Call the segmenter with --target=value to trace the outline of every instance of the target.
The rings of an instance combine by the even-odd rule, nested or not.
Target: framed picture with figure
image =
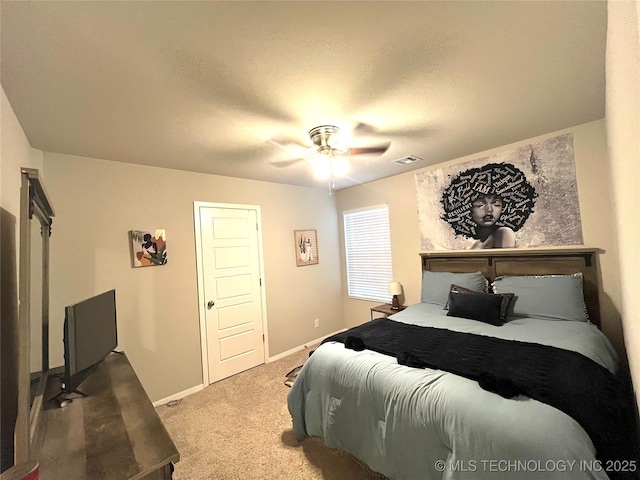
[[[167,264],[166,234],[164,229],[156,229],[155,231],[133,230],[129,232],[131,244],[131,255],[132,267],[158,266]]]
[[[296,266],[303,266],[317,264],[319,263],[318,255],[317,234],[316,230],[294,230],[296,261]]]

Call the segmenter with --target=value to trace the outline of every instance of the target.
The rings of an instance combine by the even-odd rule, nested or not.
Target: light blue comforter
[[[342,343],[331,342],[320,346],[306,362],[287,397],[296,437],[321,436],[327,446],[349,452],[373,470],[395,480],[464,479],[608,479],[604,467],[595,460],[595,450],[589,437],[577,422],[557,409],[523,396],[508,399],[484,390],[474,381],[438,370],[418,369],[398,365],[396,359],[367,350],[359,352],[346,349]],[[619,360],[611,344],[597,328],[590,323],[520,318],[498,327],[476,321],[447,316],[441,306],[420,303],[390,317],[402,322],[544,344],[577,351],[615,372]]]

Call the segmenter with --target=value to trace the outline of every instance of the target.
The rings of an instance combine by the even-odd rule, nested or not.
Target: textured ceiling
[[[355,129],[354,146],[392,142],[385,155],[350,157],[351,172],[335,186],[342,188],[434,164],[604,117],[606,3],[598,1],[492,2],[398,2],[244,2],[89,2],[1,1],[1,84],[33,148],[47,151],[192,171],[317,187],[327,186],[313,177],[310,162],[300,159],[300,148],[291,148],[294,142],[310,144],[308,129],[328,122]],[[410,154],[425,159],[409,167],[391,162]]]

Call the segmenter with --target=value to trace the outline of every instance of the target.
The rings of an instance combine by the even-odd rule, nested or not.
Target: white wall
[[[640,256],[638,242],[640,238],[640,225],[637,219],[640,202],[640,177],[638,171],[640,161],[640,3],[633,1],[613,1],[608,3],[608,23],[606,67],[606,127],[614,190],[613,203],[607,208],[616,218],[618,244],[620,259],[621,306],[625,342],[628,353],[629,365],[636,392],[640,391],[640,294],[640,280],[639,274]],[[640,398],[636,393],[636,400],[640,409]]]
[[[605,249],[600,257],[603,287],[601,307],[603,315],[602,330],[609,337],[620,354],[624,355],[620,315],[621,299],[618,272],[618,260],[617,241],[613,217],[608,213],[602,214],[603,205],[610,204],[612,197],[609,165],[607,156],[604,120],[600,120],[501,147],[460,158],[435,166],[409,172],[337,192],[337,202],[339,213],[347,210],[385,203],[389,203],[392,250],[393,278],[403,284],[406,304],[419,303],[421,268],[419,255],[420,247],[414,175],[419,172],[489,156],[564,133],[573,132],[575,164],[583,233],[584,245]],[[345,310],[345,320],[348,326],[356,325],[370,318],[369,309],[374,303],[347,298],[346,289],[343,294]],[[346,286],[346,273],[343,266],[343,281]]]
[[[44,162],[48,189],[57,210],[51,241],[51,261],[52,363],[62,363],[62,327],[64,306],[111,288],[117,288],[119,348],[126,352],[151,399],[157,401],[198,386],[202,379],[193,208],[194,201],[260,205],[262,214],[269,354],[275,356],[343,328],[337,221],[334,199],[326,189],[314,189],[180,171],[50,153],[44,153]],[[153,230],[163,227],[167,234],[168,263],[162,267],[131,268],[128,230]],[[301,267],[295,266],[294,229],[317,229],[320,264]],[[320,328],[314,328],[314,318],[320,318]]]
[[[15,216],[19,223],[20,192],[21,178],[20,173],[21,167],[33,168],[42,171],[42,152],[31,147],[3,89],[2,90],[0,104],[1,117],[0,124],[0,203],[3,209]]]

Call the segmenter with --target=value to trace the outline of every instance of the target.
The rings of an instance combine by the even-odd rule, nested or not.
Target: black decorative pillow
[[[449,306],[447,316],[455,316],[475,320],[498,326],[504,325],[506,318],[506,311],[512,296],[480,293],[476,292],[466,293],[451,289],[449,296]]]
[[[511,293],[502,293],[494,295],[502,297],[502,301],[500,309],[500,319],[503,325],[506,321],[509,307],[515,295]],[[456,285],[452,284],[450,288],[450,292],[470,294],[481,293]],[[447,305],[445,305],[444,309],[449,309],[449,302],[447,302]]]

